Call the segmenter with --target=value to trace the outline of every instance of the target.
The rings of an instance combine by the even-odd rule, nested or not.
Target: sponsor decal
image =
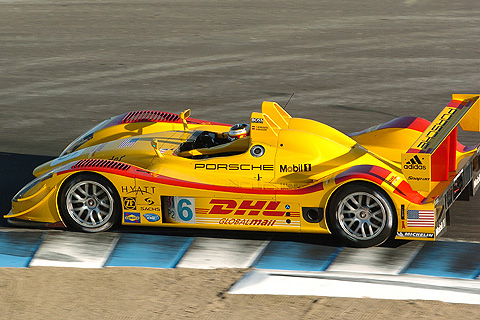
[[[252,171],[256,170],[265,171],[273,171],[274,169],[274,165],[265,165],[243,164],[237,164],[233,163],[229,164],[217,164],[213,163],[207,164],[201,163],[197,163],[194,165],[194,169],[215,170],[239,171]]]
[[[144,217],[147,221],[152,222],[156,222],[160,220],[160,216],[156,214],[153,214],[149,213],[147,214],[143,214]]]
[[[312,168],[311,164],[300,164],[296,165],[280,165],[280,172],[290,172],[288,173],[295,172],[309,172],[313,169]]]
[[[400,178],[398,176],[392,175],[387,181],[387,183],[391,185],[391,186],[395,186],[397,182],[398,182]]]
[[[147,204],[150,205],[155,205],[155,201],[153,200],[149,197],[148,197],[144,199]]]
[[[263,123],[263,118],[251,118],[251,123]]]
[[[400,237],[420,238],[434,238],[434,234],[432,233],[424,233],[406,232],[397,232],[397,236]]]
[[[284,216],[287,212],[284,210],[277,210],[280,204],[280,201],[259,201],[245,200],[237,202],[236,200],[213,199],[208,203],[213,206],[209,209],[208,214],[215,215],[230,215],[228,214],[239,215],[258,216],[260,213],[264,216],[277,217]]]
[[[438,236],[443,232],[447,225],[446,218],[444,218],[439,224],[436,228],[435,231],[435,235]]]
[[[127,139],[120,143],[121,144],[117,147],[120,148],[128,148],[133,146],[141,139],[137,138],[132,138],[134,139]]]
[[[136,210],[136,198],[130,197],[124,197],[123,199],[124,209],[127,210]]]
[[[126,156],[124,155],[120,156],[116,157],[118,156],[113,156],[108,160],[119,161],[120,161]]]
[[[141,219],[140,213],[128,212],[124,212],[124,219],[125,223],[140,223]]]
[[[194,198],[174,197],[167,197],[167,221],[172,222],[176,222],[189,223],[196,224],[195,207],[195,202]]]
[[[407,227],[421,227],[425,228],[430,227],[435,227],[435,220],[434,211],[432,210],[407,210]]]
[[[143,211],[153,211],[157,212],[161,211],[161,208],[159,207],[142,206],[141,206],[140,205],[140,210]]]
[[[245,219],[227,218],[223,218],[219,220],[219,224],[228,225],[236,225],[255,226],[274,226],[276,220],[272,220],[254,219]]]
[[[103,149],[106,144],[107,143],[103,143],[99,145],[89,154],[89,158],[95,157],[94,156],[95,154]]]
[[[153,195],[155,192],[155,187],[143,186],[145,187],[127,186],[122,186],[122,190],[121,188],[122,193],[127,194],[132,194],[139,195],[137,194],[146,195],[144,194]]]
[[[426,170],[427,167],[425,166],[418,156],[418,155],[413,156],[409,161],[408,160],[404,166],[404,169],[423,170]],[[422,158],[423,160],[425,159],[423,158]]]
[[[410,180],[421,181],[428,181],[431,179],[428,177],[418,177],[410,176],[406,179]]]
[[[473,188],[476,189],[480,182],[480,175],[478,175],[473,181]]]
[[[256,126],[252,126],[252,130],[261,131],[267,131],[268,129],[268,127],[266,126],[254,125]]]
[[[453,108],[449,108],[448,111],[436,119],[435,123],[432,123],[431,128],[427,133],[422,135],[422,140],[417,144],[416,148],[421,149],[426,149],[439,132],[443,130],[443,129],[448,123],[451,118],[458,110]]]

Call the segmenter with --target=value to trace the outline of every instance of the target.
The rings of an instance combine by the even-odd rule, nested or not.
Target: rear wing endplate
[[[460,125],[463,130],[480,132],[480,102],[479,95],[466,94],[460,95],[456,94],[452,96],[452,100],[421,135],[407,152],[402,154],[402,170],[412,189],[419,191],[431,191],[432,182],[448,180],[449,172],[456,171],[457,167],[457,126]]]

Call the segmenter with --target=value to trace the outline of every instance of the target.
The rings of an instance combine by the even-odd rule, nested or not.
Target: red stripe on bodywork
[[[456,150],[464,153],[472,151],[477,149],[480,145],[474,146],[466,146],[457,141]]]
[[[59,175],[86,169],[92,169],[96,171],[114,174],[132,178],[136,178],[155,183],[188,188],[221,192],[252,194],[281,195],[300,195],[312,193],[324,190],[324,182],[322,181],[309,186],[291,190],[283,189],[240,188],[240,187],[219,186],[177,179],[153,173],[153,172],[123,163],[110,160],[100,160],[102,164],[109,164],[99,166],[85,165],[85,160],[81,160],[71,164],[65,170],[57,172]],[[338,184],[350,180],[360,179],[369,180],[381,185],[386,179],[391,172],[381,167],[370,165],[359,165],[351,168],[339,174],[335,179],[335,183]],[[403,181],[393,192],[412,202],[419,204],[427,200],[417,192],[412,190],[410,186],[407,182]],[[92,162],[100,159],[90,159]]]
[[[124,177],[135,178],[151,182],[168,185],[188,188],[222,192],[253,194],[266,194],[273,195],[277,194],[286,195],[293,195],[313,193],[314,192],[323,190],[323,181],[306,187],[291,190],[283,189],[243,188],[239,187],[219,186],[183,180],[178,179],[156,174],[150,171],[120,162],[110,160],[88,159],[89,163],[95,163],[98,161],[105,164],[101,166],[85,166],[85,160],[81,160],[73,163],[64,170],[58,172],[59,175],[87,169],[124,176]],[[130,166],[125,170],[124,166]]]
[[[316,183],[316,184],[301,188],[291,190],[283,189],[273,189],[251,188],[232,187],[226,186],[220,186],[182,180],[160,175],[150,175],[146,174],[146,171],[141,171],[136,177],[143,180],[163,184],[188,188],[222,192],[254,194],[268,194],[272,195],[276,194],[287,195],[295,195],[312,193],[314,192],[323,190],[323,182]]]
[[[335,183],[338,184],[350,180],[363,179],[372,181],[380,185],[384,182],[391,172],[384,168],[376,166],[370,165],[359,165],[351,168],[345,171],[338,175],[335,179]],[[420,204],[425,202],[426,198],[416,191],[414,191],[406,181],[402,181],[399,186],[395,188],[394,193],[400,196],[413,203]]]
[[[390,121],[380,126],[379,129],[395,128],[404,129],[409,129],[421,132],[425,131],[428,126],[429,126],[431,122],[422,118],[416,117],[402,117]]]
[[[462,109],[466,107],[470,107],[475,101],[473,101],[470,99],[466,100],[451,100],[447,107],[458,109]]]
[[[178,123],[182,123],[182,121],[178,115],[173,113],[150,110],[145,110],[141,111],[135,111],[116,116],[101,129],[121,124],[124,124],[140,122],[159,122]],[[231,126],[228,124],[222,123],[203,120],[198,119],[194,118],[187,118],[187,123],[190,124],[213,125],[218,125]]]
[[[384,129],[391,129],[395,128],[400,129],[409,129],[421,132],[425,131],[431,122],[422,118],[416,117],[400,117],[380,125],[376,127],[369,128],[360,132],[349,134],[350,137],[356,136],[370,132],[376,131]]]
[[[385,181],[385,180],[391,172],[383,168],[377,166],[369,165],[359,165],[361,166],[356,166],[349,169],[337,175],[335,179],[335,183],[338,184],[348,180],[359,179],[364,179],[373,181],[379,185]]]
[[[403,181],[395,188],[394,193],[416,204],[422,204],[428,199],[424,197],[418,192],[413,190],[409,184],[405,181]]]

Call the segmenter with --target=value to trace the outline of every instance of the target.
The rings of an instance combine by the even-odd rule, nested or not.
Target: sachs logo
[[[409,169],[422,170],[426,170],[426,167],[422,162],[418,156],[419,155],[416,155],[408,161],[404,166],[404,169]]]

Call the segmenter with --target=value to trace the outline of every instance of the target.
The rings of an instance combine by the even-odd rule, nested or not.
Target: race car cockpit
[[[250,143],[250,125],[248,124],[243,123],[233,125],[228,132],[196,131],[184,142],[180,145],[176,152],[178,156],[195,159],[207,158],[212,157],[233,155],[243,153],[248,150]]]

